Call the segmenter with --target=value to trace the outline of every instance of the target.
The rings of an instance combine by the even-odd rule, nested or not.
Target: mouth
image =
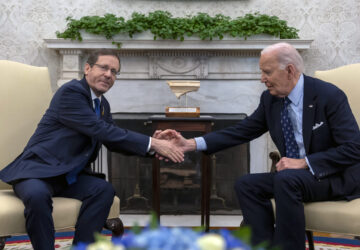
[[[101,81],[101,83],[100,81],[101,85],[107,88],[111,85],[109,82],[105,81]]]

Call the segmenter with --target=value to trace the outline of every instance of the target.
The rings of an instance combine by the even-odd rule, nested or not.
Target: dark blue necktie
[[[292,124],[288,114],[288,107],[291,102],[289,98],[285,96],[284,101],[284,103],[283,108],[281,112],[281,120],[280,120],[284,137],[286,152],[286,157],[293,158],[299,158],[299,149],[296,141],[295,138]]]
[[[99,116],[99,119],[101,115],[100,114],[100,102],[99,98],[95,98],[94,101],[95,108],[95,112],[98,118]]]
[[[76,182],[77,180],[78,173],[82,170],[84,164],[79,164],[79,166],[78,166],[68,173],[67,172],[66,179],[68,183],[68,184],[72,184]],[[95,112],[98,118],[99,116],[99,119],[101,115],[100,102],[99,98],[95,98],[94,100]]]

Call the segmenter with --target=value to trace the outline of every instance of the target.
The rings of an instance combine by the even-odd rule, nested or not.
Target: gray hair
[[[301,56],[297,50],[291,45],[287,43],[283,42],[279,43],[277,43],[269,46],[265,48],[261,51],[261,55],[262,55],[271,51],[276,51],[277,60],[279,64],[281,69],[285,69],[286,65],[293,64],[296,69],[299,73],[303,73],[304,69],[304,65],[303,60]]]

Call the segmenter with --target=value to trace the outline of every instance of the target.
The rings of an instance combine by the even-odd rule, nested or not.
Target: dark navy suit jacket
[[[353,115],[346,96],[342,90],[331,84],[312,77],[304,76],[303,124],[303,137],[306,155],[313,170],[316,178],[320,179],[337,174],[341,176],[337,181],[346,181],[353,187],[355,183],[359,183],[360,177],[360,135],[359,128]],[[268,91],[264,91],[261,96],[260,103],[255,112],[241,122],[234,126],[207,134],[204,138],[207,144],[207,153],[211,153],[252,140],[269,131],[271,137],[283,157],[285,154],[284,138],[280,123],[280,111],[282,108],[281,98],[273,96]],[[351,190],[341,190],[347,193],[351,193]],[[336,188],[336,183],[332,183],[334,188]]]
[[[30,139],[23,152],[11,163],[0,172],[0,177],[4,182],[11,183],[20,179],[29,178],[41,178],[57,176],[68,172],[80,165],[85,167],[96,158],[100,145],[104,144],[110,151],[123,152],[130,154],[144,155],[146,154],[149,141],[149,136],[144,135],[117,127],[113,122],[108,101],[102,95],[101,108],[101,118],[99,119],[94,112],[90,89],[84,77],[81,81],[73,80],[60,87],[53,97],[49,107],[40,122],[34,134]]]

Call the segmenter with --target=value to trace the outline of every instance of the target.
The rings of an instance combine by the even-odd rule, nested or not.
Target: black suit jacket
[[[131,154],[145,155],[146,154],[149,141],[149,137],[141,134],[117,127],[114,123],[111,116],[109,103],[103,95],[101,105],[101,118],[99,119],[94,112],[90,89],[85,78],[81,80],[73,80],[60,87],[53,97],[49,107],[42,118],[34,134],[30,139],[23,152],[11,163],[0,172],[0,177],[4,182],[11,183],[17,180],[27,178],[42,178],[56,176],[64,174],[70,171],[80,165],[85,167],[96,158],[100,145],[104,144],[110,151],[124,152]]]
[[[331,84],[312,77],[304,76],[303,122],[303,137],[306,155],[315,174],[316,178],[320,179],[338,173],[342,174],[352,182],[360,179],[360,139],[359,128],[353,115],[346,96],[342,90]],[[254,113],[236,125],[222,130],[213,132],[204,136],[208,148],[206,152],[211,153],[252,140],[269,131],[270,135],[282,156],[285,155],[284,137],[282,131],[280,121],[280,111],[282,108],[282,103],[280,98],[273,96],[268,91],[264,91],[261,96],[260,103]]]

